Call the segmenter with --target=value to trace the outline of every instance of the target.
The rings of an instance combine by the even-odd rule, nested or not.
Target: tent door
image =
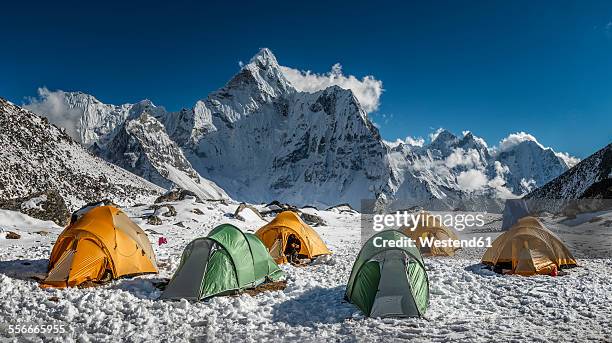
[[[276,260],[277,259],[282,257],[283,249],[282,239],[283,238],[279,237],[274,242],[269,251],[271,257]]]
[[[533,260],[532,254],[527,241],[517,240],[513,242],[513,270],[515,274],[526,275],[531,275],[535,273],[536,269]]]
[[[66,250],[59,258],[53,267],[49,272],[44,282],[50,284],[65,284],[68,280],[69,275],[75,253],[75,250]]]
[[[202,289],[203,281],[211,251],[215,242],[207,239],[195,240],[191,245],[189,253],[183,257],[184,261],[176,272],[163,294],[163,298],[170,299],[176,299],[183,298],[191,300],[199,300]]]
[[[407,261],[403,252],[396,250],[390,250],[383,253],[384,258],[381,263],[381,274],[379,286],[370,315],[372,317],[404,317],[419,316],[419,312],[413,297],[407,274]]]

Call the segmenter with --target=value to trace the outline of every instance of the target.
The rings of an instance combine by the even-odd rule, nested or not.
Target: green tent
[[[394,230],[387,230],[378,233],[369,239],[362,248],[353,266],[346,292],[346,299],[356,305],[367,315],[373,317],[419,317],[424,315],[429,303],[429,284],[422,257],[416,246],[382,247],[382,242],[397,241],[409,242],[410,238],[401,232]]]
[[[264,245],[255,235],[243,232],[231,224],[223,224],[213,229],[207,237],[195,239],[187,245],[183,253],[180,265],[161,296],[162,299],[181,299],[200,300],[217,295],[230,294],[249,288],[255,287],[267,281],[276,281],[285,274],[272,259]]]

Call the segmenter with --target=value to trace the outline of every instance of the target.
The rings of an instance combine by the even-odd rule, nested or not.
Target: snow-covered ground
[[[431,293],[430,306],[425,317],[420,319],[377,319],[364,317],[356,307],[343,300],[346,283],[354,260],[360,248],[360,214],[307,210],[322,217],[328,225],[315,227],[334,254],[327,262],[306,267],[281,266],[287,274],[288,284],[286,290],[250,295],[217,297],[205,302],[159,301],[160,292],[153,283],[170,277],[178,265],[183,248],[191,239],[205,234],[219,223],[230,222],[245,230],[255,230],[266,222],[253,215],[244,222],[231,218],[238,204],[225,205],[218,202],[196,203],[191,199],[172,204],[179,214],[174,217],[160,216],[164,225],[155,226],[146,224],[145,216],[153,212],[146,205],[125,210],[146,230],[154,244],[161,274],[119,280],[98,288],[76,289],[41,289],[31,276],[44,275],[51,248],[61,229],[52,223],[38,221],[14,212],[0,210],[0,270],[0,341],[6,338],[9,324],[63,324],[71,334],[70,340],[91,341],[233,341],[375,341],[390,340],[409,341],[612,341],[612,259],[579,260],[580,267],[569,270],[568,275],[556,277],[540,276],[533,277],[501,276],[482,268],[478,260],[484,250],[467,249],[454,258],[425,258]],[[59,342],[67,341],[66,337],[34,337],[31,341],[52,340]],[[4,239],[8,230],[23,235],[19,240]],[[167,237],[168,244],[157,246],[159,236]],[[489,226],[501,225],[501,221],[492,220]]]

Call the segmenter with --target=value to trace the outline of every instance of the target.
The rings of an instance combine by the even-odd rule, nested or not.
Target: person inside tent
[[[292,264],[300,264],[299,253],[301,249],[301,243],[299,239],[293,234],[289,235],[284,253],[286,257],[288,262]]]

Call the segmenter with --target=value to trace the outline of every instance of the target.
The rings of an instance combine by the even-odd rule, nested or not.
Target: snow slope
[[[365,318],[355,306],[342,300],[350,271],[360,247],[360,214],[344,212],[307,210],[322,217],[328,225],[315,228],[333,252],[333,257],[325,263],[304,267],[283,266],[288,284],[285,290],[262,293],[255,296],[248,295],[217,297],[205,302],[159,301],[160,292],[152,283],[170,276],[177,268],[182,250],[191,239],[204,235],[219,223],[230,222],[246,230],[254,230],[265,223],[259,219],[243,222],[229,217],[239,204],[199,203],[187,199],[173,204],[179,214],[175,217],[162,217],[163,225],[149,226],[142,217],[154,211],[143,205],[126,210],[145,229],[153,243],[161,236],[167,237],[168,244],[154,247],[161,270],[159,275],[147,276],[117,280],[103,287],[80,289],[41,289],[29,276],[44,273],[53,241],[60,231],[49,226],[50,235],[16,241],[0,240],[0,337],[7,337],[7,325],[15,323],[63,324],[73,340],[107,342],[120,340],[137,341],[165,340],[172,337],[175,342],[200,341],[325,341],[346,342],[415,341],[522,342],[541,341],[579,342],[612,340],[612,327],[608,324],[612,313],[608,300],[612,298],[612,259],[578,260],[581,267],[568,270],[568,275],[553,278],[544,276],[531,277],[501,276],[485,269],[478,263],[482,250],[460,251],[461,255],[455,258],[425,258],[431,293],[430,305],[425,318],[397,319]],[[491,217],[491,234],[498,235],[500,222]],[[14,225],[24,228],[29,225],[15,220]],[[51,337],[56,342],[67,341],[66,337]],[[203,214],[193,213],[196,208]],[[34,239],[40,242],[32,246]]]
[[[201,177],[192,167],[191,163],[187,160],[182,151],[168,136],[163,125],[146,111],[136,118],[129,119],[116,130],[113,137],[100,153],[105,159],[166,189],[177,186],[194,192],[202,199],[219,199],[228,198],[227,194],[214,183]]]
[[[61,194],[70,208],[77,208],[86,203],[106,198],[121,204],[129,204],[149,199],[161,193],[162,189],[114,165],[93,156],[61,130],[50,124],[46,119],[12,104],[0,97],[0,145],[3,147],[0,152],[0,199],[7,199],[25,196],[35,193],[56,190]]]
[[[609,198],[612,191],[608,188],[612,187],[612,143],[611,143],[579,163],[572,168],[540,188],[535,190],[526,196],[526,198],[541,199],[568,199],[591,198]]]

